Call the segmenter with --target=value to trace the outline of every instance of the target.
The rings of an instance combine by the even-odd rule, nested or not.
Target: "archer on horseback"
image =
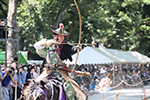
[[[65,41],[63,40],[66,38],[64,37],[69,35],[69,33],[63,29],[64,27],[65,26],[61,23],[59,24],[60,28],[55,29],[57,28],[52,29],[54,39],[49,39],[51,40],[44,39],[40,41],[35,43],[34,46],[36,49],[36,51],[41,57],[46,58],[47,63],[52,65],[54,69],[55,68],[56,68],[58,73],[59,73],[63,76],[66,77],[67,81],[70,80],[72,81],[70,82],[73,82],[75,87],[77,86],[76,82],[75,82],[68,77],[68,72],[72,72],[66,67],[65,68],[65,63],[64,65],[63,60],[65,60],[70,59],[68,60],[72,61],[72,59],[71,55],[77,52],[77,50],[81,50],[81,48],[80,46],[76,46],[70,45]],[[75,93],[72,85],[70,84],[72,83],[68,83],[67,86],[68,87],[64,89],[67,91],[65,91],[69,99],[74,100],[75,100],[76,96],[75,98]],[[37,81],[41,80],[46,75],[47,75],[46,78],[48,75],[43,73],[36,79],[35,80]],[[81,73],[83,72],[78,72],[74,71],[74,73],[79,74],[77,73]],[[49,74],[50,77],[51,73],[50,75],[51,71]],[[80,90],[78,87],[76,88]]]

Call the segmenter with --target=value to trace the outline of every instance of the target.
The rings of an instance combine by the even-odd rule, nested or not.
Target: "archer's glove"
[[[46,45],[50,47],[54,46],[53,45],[53,41],[51,40],[47,40],[47,44]]]
[[[42,46],[46,46],[47,44],[47,43],[46,39],[42,39],[40,42],[41,47]]]

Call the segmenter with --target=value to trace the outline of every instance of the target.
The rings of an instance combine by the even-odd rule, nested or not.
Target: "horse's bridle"
[[[40,93],[44,95],[44,100],[46,100],[46,98],[47,92],[43,89],[41,87],[37,86],[37,87],[33,89],[30,93],[31,95],[35,89],[41,90],[40,91]]]

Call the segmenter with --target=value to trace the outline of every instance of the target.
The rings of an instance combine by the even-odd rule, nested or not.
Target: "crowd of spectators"
[[[9,66],[5,67],[4,65],[0,65],[0,89],[1,87],[0,92],[0,100],[15,100],[20,98],[21,96],[21,92],[24,88],[24,87],[28,85],[30,80],[33,79],[37,78],[40,74],[42,66],[41,64],[27,64],[29,65],[25,64],[18,64],[16,57],[14,60]],[[16,91],[17,89],[17,93]]]
[[[138,83],[142,81],[144,85],[149,84],[150,84],[150,79],[149,81],[150,75],[150,67],[148,64],[142,65],[133,64],[131,65],[112,65],[90,64],[86,64],[78,66],[77,66],[75,70],[86,72],[90,72],[91,74],[91,76],[80,76],[73,74],[71,77],[78,83],[80,87],[84,92],[88,92],[92,90],[95,90],[95,88],[98,88],[101,81],[107,77],[110,78],[110,87],[112,87],[118,84],[123,80],[129,84],[133,85]],[[31,79],[37,78],[40,74],[42,70],[42,65],[40,64],[34,64],[36,63],[25,65],[27,64],[19,64],[18,65],[17,60],[14,59],[14,60],[7,68],[3,65],[1,65],[0,76],[0,96],[0,100],[15,100],[15,98],[20,98],[22,88],[23,89],[28,84]],[[124,88],[129,88],[130,86],[123,84]],[[17,93],[15,91],[17,88]],[[17,94],[17,97],[15,97],[16,95]],[[119,88],[118,86],[117,90]]]
[[[110,83],[110,87],[112,87],[118,85],[122,80],[128,84],[123,83],[123,87],[122,85],[117,87],[116,89],[123,88],[136,87],[140,87],[144,85],[149,85],[150,83],[150,68],[149,64],[142,64],[144,65],[136,64],[132,64],[126,65],[128,64],[123,65],[117,64],[119,65],[110,65],[92,64],[87,64],[79,66],[75,69],[79,71],[90,72],[92,76],[78,76],[74,75],[75,79],[84,91],[89,91],[99,87],[100,82],[107,77],[111,80]],[[139,82],[141,84],[138,84]],[[134,85],[136,85],[137,83],[137,86]]]

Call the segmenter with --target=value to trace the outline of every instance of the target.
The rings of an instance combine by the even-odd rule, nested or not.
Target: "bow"
[[[80,46],[81,40],[81,35],[82,27],[81,16],[79,8],[77,4],[76,0],[74,0],[74,2],[78,11],[79,18],[80,22],[80,24],[79,37],[78,46]],[[73,68],[69,77],[71,77],[72,74],[76,66],[78,60],[79,52],[79,48],[77,51],[77,55],[74,67]]]

